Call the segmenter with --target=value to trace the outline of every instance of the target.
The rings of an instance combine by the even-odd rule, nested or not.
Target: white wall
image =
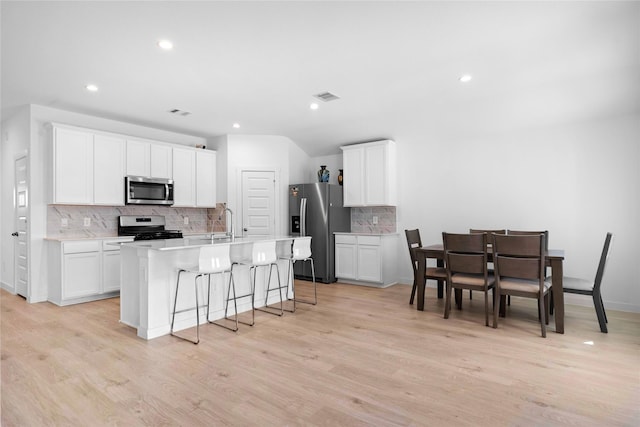
[[[9,237],[11,233],[15,231],[15,220],[13,198],[15,161],[17,157],[27,154],[30,140],[29,131],[29,107],[23,107],[15,114],[2,122],[2,135],[0,161],[1,166],[0,179],[1,184],[0,188],[1,202],[0,207],[1,211],[0,218],[0,236],[0,281],[3,288],[15,294],[14,277],[14,239]]]
[[[302,173],[301,164],[305,165],[309,162],[308,158],[288,137],[268,135],[227,135],[226,142],[222,139],[218,138],[211,142],[215,144],[226,144],[227,162],[227,204],[237,213],[236,232],[240,236],[241,224],[241,184],[239,175],[241,170],[272,170],[276,171],[278,186],[276,190],[277,217],[276,228],[276,234],[287,234],[288,188],[291,178],[290,172],[293,168],[296,179]]]
[[[549,247],[565,249],[564,275],[593,279],[607,230],[614,233],[615,240],[602,291],[606,307],[628,311],[640,311],[640,162],[640,117],[631,116],[480,138],[473,140],[452,140],[428,138],[428,134],[397,138],[399,177],[398,232],[411,228],[420,228],[423,244],[441,242],[441,231],[464,232],[471,228],[547,229],[550,234]],[[400,252],[401,281],[411,284],[412,276],[405,241],[402,235]],[[587,297],[568,296],[567,301],[591,304]]]

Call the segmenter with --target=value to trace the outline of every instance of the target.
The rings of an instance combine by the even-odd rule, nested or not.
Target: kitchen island
[[[153,240],[120,243],[121,253],[121,263],[120,322],[137,329],[137,335],[144,339],[153,339],[170,333],[171,317],[175,293],[178,269],[192,267],[198,264],[199,248],[208,245],[230,244],[231,261],[251,260],[252,244],[258,241],[275,240],[278,257],[287,257],[290,253],[293,236],[238,237],[231,239],[213,239],[203,236],[192,236],[179,239]],[[228,276],[215,275],[211,276],[211,307],[210,316],[212,320],[224,318],[224,312],[228,287]],[[178,310],[196,306],[193,285],[194,275],[183,273],[180,280],[182,284],[178,298]],[[249,267],[237,265],[234,269],[234,280],[238,296],[250,293]],[[264,306],[268,268],[259,268],[256,279],[255,300],[256,307]],[[196,325],[195,309],[185,312],[176,314],[175,330],[185,329]],[[281,281],[283,285],[288,276],[288,260],[278,260]],[[238,312],[251,311],[251,298],[238,299]],[[198,290],[201,303],[206,300],[206,286],[200,286]],[[278,292],[270,292],[268,304],[279,302]],[[206,310],[200,309],[201,323],[206,323]],[[272,289],[276,283],[275,268],[272,279]],[[230,304],[229,316],[233,314],[233,304]]]

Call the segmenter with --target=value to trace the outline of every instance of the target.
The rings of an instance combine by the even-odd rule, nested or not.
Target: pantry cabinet
[[[392,139],[367,143],[350,145],[340,147],[343,151],[344,199],[345,206],[353,207],[376,206],[397,206],[397,179],[396,156],[396,144]]]
[[[357,284],[365,284],[380,287],[388,286],[396,282],[395,254],[397,241],[397,234],[391,234],[365,235],[367,234],[335,233],[335,268],[338,281]]]

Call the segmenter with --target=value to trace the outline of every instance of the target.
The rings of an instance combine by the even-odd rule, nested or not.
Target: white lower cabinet
[[[49,300],[60,306],[119,296],[120,286],[120,252],[119,247],[110,245],[111,242],[125,241],[130,239],[111,239],[82,240],[74,241],[51,241],[52,248],[49,252],[51,269],[52,274],[50,278],[49,289]]]
[[[397,234],[381,235],[369,235],[343,234],[335,233],[335,267],[337,280],[349,283],[366,284],[377,286],[388,286],[397,282],[397,270],[394,262],[395,257]]]

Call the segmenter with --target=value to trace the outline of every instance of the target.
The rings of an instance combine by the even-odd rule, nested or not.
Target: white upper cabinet
[[[126,175],[140,176],[147,177],[151,176],[150,159],[151,147],[151,143],[147,141],[141,141],[128,139],[126,143]]]
[[[51,185],[51,204],[62,204],[120,206],[124,205],[124,177],[128,175],[170,179],[174,179],[174,206],[185,207],[216,207],[216,152],[180,145],[133,138],[125,135],[115,134],[61,124],[51,123],[52,151],[53,163]]]
[[[396,146],[393,140],[385,140],[340,147],[343,151],[344,199],[345,206],[355,207],[364,206],[395,206],[397,202],[397,183]]]
[[[198,150],[196,153],[196,178],[195,182],[196,188],[196,205],[199,207],[216,207],[216,152],[209,150]]]
[[[124,205],[124,186],[125,158],[125,147],[126,143],[124,138],[95,134],[94,137],[94,156],[93,160],[94,180],[94,192],[93,203],[99,205]]]
[[[196,151],[186,148],[180,148],[174,147],[173,152],[173,168],[174,190],[174,206],[191,207],[196,206]]]
[[[93,204],[93,168],[94,164],[93,143],[93,134],[81,130],[53,127],[53,186],[52,195],[53,203],[62,204]]]
[[[173,176],[173,165],[172,146],[161,144],[151,144],[150,151],[150,176],[156,178],[162,178],[171,179]]]

